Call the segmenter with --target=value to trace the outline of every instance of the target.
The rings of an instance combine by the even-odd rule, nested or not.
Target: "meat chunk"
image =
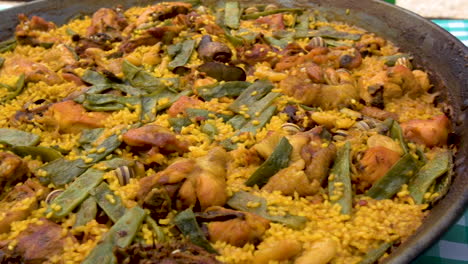
[[[101,8],[93,14],[91,22],[91,26],[88,26],[86,36],[88,37],[92,36],[98,33],[104,33],[108,35],[114,39],[120,37],[122,30],[128,25],[126,20],[123,14],[119,12],[120,8],[116,9],[105,8]]]
[[[55,24],[53,22],[49,22],[38,16],[32,16],[30,20],[25,14],[19,14],[18,18],[20,22],[16,27],[15,36],[18,41],[22,44],[36,46],[43,44],[52,44],[60,41],[57,37],[53,36],[48,36],[40,33],[47,32],[56,28]]]
[[[321,91],[322,86],[319,84],[313,83],[308,80],[306,73],[299,72],[297,75],[291,75],[287,78],[283,80],[279,83],[279,87],[283,90],[285,94],[295,98],[301,103],[310,106],[314,105],[314,106],[318,104],[319,99],[319,95]]]
[[[272,49],[269,45],[257,43],[250,47],[241,47],[237,48],[237,53],[240,58],[241,61],[246,63],[249,65],[254,65],[259,62],[271,62],[275,60],[276,56]]]
[[[366,106],[361,109],[361,113],[366,116],[368,116],[382,121],[388,118],[392,118],[394,120],[398,121],[399,117],[398,114],[380,109],[376,107],[375,107]]]
[[[378,146],[367,149],[363,157],[359,162],[358,168],[360,172],[358,176],[358,187],[361,191],[365,189],[373,184],[387,173],[390,169],[400,158],[400,154],[394,151],[382,146]]]
[[[56,128],[61,132],[68,133],[78,133],[85,129],[98,128],[104,126],[105,119],[107,118],[109,114],[101,112],[87,112],[85,108],[81,105],[70,100],[69,100],[54,104],[43,114],[45,115],[37,120],[46,125]]]
[[[447,140],[450,129],[450,122],[448,118],[444,115],[439,115],[427,120],[421,120],[417,119],[408,121],[401,124],[405,138],[418,144],[422,144],[428,146],[426,147],[442,146],[447,144]]]
[[[144,207],[153,207],[158,204],[167,207],[160,211],[163,214],[167,214],[172,208],[183,209],[194,206],[198,206],[203,210],[214,205],[224,205],[227,199],[226,186],[226,168],[229,156],[223,148],[214,148],[205,156],[195,159],[185,159],[177,161],[158,173],[141,179],[140,182],[140,189],[138,193],[138,199]]]
[[[248,243],[256,244],[260,242],[264,233],[269,227],[270,221],[251,213],[243,212],[244,216],[243,218],[237,218],[225,221],[214,221],[207,224],[208,232],[210,241],[214,242],[219,241],[223,241],[234,246],[241,247]],[[220,207],[207,208],[207,211],[214,210],[230,212],[236,212],[236,211]]]
[[[228,159],[228,155],[223,148],[214,148],[207,155],[197,159],[196,162],[197,166],[184,183],[179,192],[179,199],[180,205],[177,206],[180,208],[187,208],[195,205],[199,203],[202,210],[214,205],[224,205],[227,200],[226,183],[226,167]]]
[[[316,181],[321,184],[327,176],[329,169],[333,162],[335,158],[336,154],[336,147],[334,144],[330,144],[326,147],[322,147],[321,144],[313,146],[311,143],[307,147],[303,148],[302,153],[304,159],[309,162],[306,165],[305,172],[307,176],[310,181]]]
[[[269,179],[267,183],[262,189],[268,191],[268,192],[279,191],[284,195],[293,195],[296,193],[301,196],[310,196],[314,194],[319,191],[320,187],[320,183],[316,180],[309,181],[309,179],[303,170],[305,165],[303,160],[299,160],[290,166],[281,170],[274,175]]]
[[[50,69],[45,65],[41,63],[33,62],[33,61],[18,55],[16,55],[6,60],[0,72],[2,75],[11,76],[17,76],[25,73],[25,80],[29,82],[36,82],[43,81],[49,85],[59,84],[59,83],[63,82],[59,75]]]
[[[94,48],[90,47],[91,48],[87,48],[84,52],[84,55],[91,60],[98,66],[97,70],[101,72],[109,72],[117,76],[122,74],[122,58],[108,59],[104,59],[105,53],[104,55],[104,51],[98,48]]]
[[[167,112],[170,116],[174,117],[178,115],[179,114],[184,114],[185,116],[185,111],[187,108],[191,108],[195,107],[201,103],[203,103],[201,101],[195,98],[186,96],[181,96],[178,100],[171,105]]]
[[[217,260],[215,255],[207,252],[207,251],[200,247],[188,242],[176,241],[172,241],[167,243],[157,243],[150,245],[134,244],[125,248],[117,248],[113,251],[118,263],[126,264],[135,263],[156,264],[154,263],[167,264],[187,263],[190,264],[221,264],[221,262]]]
[[[120,46],[120,50],[125,53],[130,53],[140,46],[149,46],[154,45],[161,41],[165,43],[170,43],[174,37],[175,37],[182,31],[184,27],[177,25],[171,26],[163,26],[153,27],[149,29],[142,33],[139,37],[131,39],[125,39]]]
[[[284,30],[285,28],[285,26],[283,18],[283,14],[275,14],[271,15],[265,16],[259,18],[255,20],[255,24],[256,23],[260,25],[267,25],[270,29],[275,31],[280,30]]]
[[[27,164],[19,157],[13,154],[6,152],[0,152],[0,190],[6,190],[10,187],[23,180],[28,170]]]
[[[48,260],[53,256],[62,254],[64,247],[66,237],[62,235],[62,227],[46,219],[40,219],[40,223],[30,224],[27,229],[20,233],[17,239],[18,243],[15,250],[21,254],[25,263],[36,264],[43,263]]]
[[[23,220],[27,218],[33,210],[37,209],[39,204],[39,200],[44,198],[47,193],[47,189],[38,183],[32,180],[28,180],[22,185],[18,185],[13,188],[0,202],[0,215],[4,215],[0,220],[0,234],[9,231],[11,223]],[[36,195],[36,193],[43,193],[40,195]]]
[[[131,129],[124,134],[123,135],[123,140],[127,145],[137,147],[147,147],[152,149],[152,153],[158,153],[167,154],[176,152],[180,154],[184,153],[188,151],[188,142],[178,140],[175,135],[168,129],[158,125],[146,125],[138,128]]]
[[[187,14],[191,10],[192,6],[190,3],[178,2],[163,2],[146,8],[144,12],[138,17],[134,25],[129,25],[137,28],[147,25],[145,24],[152,21],[162,21],[166,19],[172,18],[180,14]]]

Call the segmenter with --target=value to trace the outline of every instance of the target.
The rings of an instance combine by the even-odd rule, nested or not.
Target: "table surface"
[[[417,258],[412,264],[468,264],[468,209],[463,216],[433,245]],[[448,19],[444,20],[440,19],[433,19],[432,21],[451,33],[456,37],[461,40],[464,44],[468,46],[468,19],[460,19],[456,20],[452,19]],[[418,12],[418,0],[397,1],[395,2],[406,8]],[[447,17],[445,16],[436,14],[450,13],[454,13],[447,9],[445,11],[443,6],[436,7],[432,9],[431,17]],[[0,10],[19,4],[22,2],[0,1]],[[460,2],[466,2],[466,5],[462,5],[462,9],[464,8],[461,13],[463,18],[467,18],[468,10],[468,0],[461,0]]]

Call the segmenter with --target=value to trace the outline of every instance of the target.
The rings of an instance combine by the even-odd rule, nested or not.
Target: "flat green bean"
[[[435,180],[441,176],[445,173],[450,169],[451,157],[452,157],[451,152],[445,151],[437,154],[433,159],[428,161],[419,171],[416,175],[410,182],[408,186],[408,190],[410,194],[413,198],[415,202],[419,204],[423,203],[424,199],[424,194],[428,191],[430,186],[434,184]]]
[[[38,135],[20,130],[7,128],[0,128],[0,143],[5,144],[12,146],[33,146],[37,144],[39,142],[40,138]]]
[[[378,200],[386,199],[390,199],[394,195],[401,189],[402,185],[408,183],[411,178],[418,172],[419,166],[417,162],[410,153],[406,153],[396,164],[394,164],[386,174],[375,183],[372,186],[367,192],[366,195]]]
[[[48,207],[45,213],[46,215],[52,212],[52,217],[56,219],[62,218],[68,215],[74,209],[84,201],[89,195],[89,191],[96,187],[103,179],[104,172],[94,169],[88,169],[87,171],[75,179],[68,187],[64,192],[59,195],[54,199],[52,204]]]
[[[281,13],[297,13],[301,14],[304,10],[299,8],[279,8],[277,9],[271,10],[253,13],[251,14],[246,14],[241,16],[242,19],[256,19],[260,17],[265,16]]]
[[[249,178],[245,183],[245,185],[250,186],[256,185],[260,188],[264,186],[273,175],[283,168],[287,167],[290,160],[290,155],[292,151],[292,146],[289,142],[285,136],[279,142],[270,156]]]
[[[340,197],[335,200],[331,201],[340,205],[342,214],[351,214],[352,208],[352,194],[350,163],[350,155],[351,145],[349,141],[347,141],[344,146],[339,149],[337,155],[336,159],[332,168],[330,174],[333,175],[332,180],[329,180],[328,185],[328,191],[330,199],[336,194]]]
[[[76,220],[73,226],[74,228],[85,225],[90,221],[96,218],[97,212],[97,205],[96,200],[92,197],[88,197],[82,202],[78,211],[76,215]]]
[[[195,47],[195,40],[189,39],[182,42],[182,46],[179,52],[178,53],[174,58],[168,65],[168,69],[173,70],[177,67],[184,66],[189,60],[192,54]]]
[[[118,221],[125,213],[127,209],[123,204],[121,198],[112,191],[107,183],[103,182],[89,192],[95,199],[100,208],[102,208],[105,213],[114,223]]]
[[[232,29],[238,29],[240,25],[240,9],[239,2],[235,1],[230,1],[225,3],[225,13],[224,20],[225,26],[226,26]]]

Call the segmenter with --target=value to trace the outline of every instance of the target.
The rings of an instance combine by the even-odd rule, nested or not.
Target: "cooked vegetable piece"
[[[206,134],[213,140],[216,135],[218,134],[218,130],[216,126],[210,123],[206,123],[201,126],[201,131]]]
[[[225,9],[224,22],[226,26],[232,29],[238,29],[240,25],[240,9],[239,2],[230,1],[225,3]]]
[[[237,130],[244,126],[247,122],[247,120],[244,116],[240,115],[237,115],[228,120],[228,122],[233,128]]]
[[[39,142],[40,138],[38,135],[20,130],[7,128],[0,128],[0,143],[5,144],[12,146],[33,146],[37,144]]]
[[[79,141],[78,141],[81,147],[86,150],[93,148],[92,143],[96,141],[101,135],[104,131],[104,128],[97,128],[93,129],[85,129],[83,130],[81,135]]]
[[[193,122],[187,117],[177,117],[175,118],[169,118],[168,120],[171,126],[174,130],[176,133],[180,133],[183,127],[189,126]]]
[[[131,96],[127,97],[123,96],[119,96],[111,94],[87,94],[84,99],[83,105],[87,110],[94,111],[113,111],[120,110],[126,108],[135,108],[141,101],[140,96]]]
[[[297,19],[295,29],[295,37],[298,38],[304,38],[308,37],[309,25],[310,18],[311,14],[307,12],[304,12],[304,13],[298,16],[297,15]]]
[[[246,14],[241,16],[242,19],[256,19],[260,17],[265,16],[281,13],[294,13],[299,14],[303,12],[303,9],[297,8],[277,8],[277,9],[258,12],[250,14]]]
[[[337,41],[329,39],[326,39],[324,40],[327,45],[335,47],[339,47],[343,46],[352,47],[352,44],[347,42]]]
[[[13,51],[16,48],[17,42],[15,38],[13,38],[0,42],[0,53],[4,53],[9,51]]]
[[[449,168],[447,172],[442,176],[437,178],[433,184],[433,193],[438,195],[435,197],[428,197],[430,198],[424,200],[424,203],[429,203],[433,204],[435,203],[444,197],[447,192],[448,192],[452,182],[453,172],[453,166],[454,166],[451,160],[450,161]]]
[[[107,264],[116,263],[116,259],[113,253],[113,250],[115,246],[123,248],[129,246],[139,229],[146,215],[145,211],[137,206],[128,210],[111,228],[104,236],[104,237],[90,253],[82,263],[85,264],[93,264],[97,263],[102,264]]]
[[[94,169],[89,169],[73,181],[67,189],[53,200],[53,202],[47,209],[45,213],[47,214],[52,213],[52,217],[58,219],[62,218],[68,215],[74,209],[79,205],[87,198],[89,194],[88,192],[98,185],[103,179],[104,172]]]
[[[292,150],[292,146],[286,137],[283,137],[279,142],[270,156],[249,178],[245,183],[248,186],[252,186],[256,185],[260,188],[264,186],[268,182],[269,178],[279,171],[281,169],[287,167],[290,160],[290,155]]]
[[[87,83],[94,85],[103,85],[110,84],[110,81],[104,76],[98,72],[90,70],[86,70],[82,76],[81,79]]]
[[[269,81],[259,80],[254,83],[245,89],[239,96],[228,108],[228,109],[238,113],[243,110],[244,107],[250,107],[250,106],[270,92],[273,86]]]
[[[387,56],[383,56],[382,58],[387,66],[395,66],[396,61],[401,58],[405,58],[409,60],[413,58],[408,54],[402,53],[400,53],[398,54]]]
[[[231,207],[237,210],[243,211],[256,214],[262,217],[271,221],[283,224],[288,227],[295,229],[301,229],[305,227],[305,223],[308,221],[306,217],[287,214],[283,216],[279,215],[269,215],[267,207],[267,202],[265,199],[244,191],[237,191],[226,203]],[[254,207],[248,206],[251,204],[257,204],[260,206]]]
[[[352,208],[352,194],[350,163],[350,157],[351,145],[348,140],[343,147],[338,150],[337,157],[331,170],[330,175],[333,175],[331,180],[328,181],[328,190],[329,196],[332,202],[340,204],[342,214],[351,214]],[[339,196],[333,200],[332,198],[333,196]]]
[[[405,154],[408,153],[408,148],[403,136],[402,128],[400,126],[397,121],[393,120],[392,124],[390,128],[390,136],[394,139],[398,141]]]
[[[326,28],[314,31],[309,32],[309,37],[314,37],[318,36],[326,38],[338,39],[353,40],[355,41],[360,39],[362,35],[358,34],[355,34],[342,31],[338,31],[332,28]]]
[[[359,263],[360,264],[370,264],[374,263],[379,260],[380,257],[392,246],[394,242],[385,242],[381,244],[381,245],[374,249],[368,252],[364,257]]]
[[[235,97],[240,95],[251,83],[242,81],[232,81],[228,82],[220,83],[214,85],[204,86],[197,89],[200,97],[207,101],[208,101],[214,98],[229,97]]]
[[[97,214],[97,205],[96,200],[92,197],[91,196],[87,198],[82,202],[76,215],[76,220],[73,226],[74,228],[85,225],[90,221],[96,218]]]
[[[0,69],[1,69],[5,61],[5,58],[1,57],[0,58]]]
[[[188,39],[190,40],[185,40],[182,44],[181,48],[178,53],[168,65],[168,69],[173,70],[177,67],[184,66],[189,60],[191,56],[195,46],[195,40]]]
[[[63,158],[59,158],[41,167],[40,170],[47,172],[45,177],[39,177],[42,184],[47,184],[51,182],[57,186],[62,186],[72,181],[84,172],[85,172],[88,166],[82,159],[70,160]]]
[[[260,115],[240,128],[240,132],[249,132],[253,134],[254,134],[260,129],[264,127],[270,120],[275,113],[276,113],[277,107],[273,105],[271,105],[262,111]],[[256,121],[256,123],[253,122]]]
[[[373,185],[367,192],[366,195],[378,200],[386,199],[390,199],[394,195],[401,189],[402,185],[408,183],[409,180],[415,175],[419,168],[417,161],[413,157],[410,153],[407,153],[395,164],[392,167],[386,174],[375,183]]]
[[[155,240],[158,242],[164,242],[167,240],[165,235],[162,229],[153,218],[152,218],[148,215],[147,215],[145,220],[150,227],[156,235]]]
[[[95,199],[100,208],[102,208],[107,215],[114,223],[118,221],[125,213],[127,209],[122,203],[121,198],[112,191],[107,183],[103,182],[89,192]]]
[[[234,81],[246,81],[246,75],[245,71],[241,68],[236,66],[225,65],[224,63],[216,62],[206,62],[198,67],[198,71],[203,72],[208,76],[213,78],[219,81],[227,81],[225,82]]]
[[[62,157],[62,154],[58,151],[52,148],[39,146],[16,146],[12,148],[13,152],[18,155],[24,157],[29,155],[34,158],[41,157],[39,158],[43,161],[48,162],[58,159]]]
[[[181,212],[175,216],[173,221],[182,233],[189,238],[192,243],[201,247],[211,253],[217,253],[217,251],[213,248],[209,242],[205,237],[202,230],[201,230],[196,221],[196,219],[192,209],[189,208]]]
[[[419,171],[409,184],[408,189],[415,202],[419,204],[423,203],[425,193],[428,191],[430,186],[434,183],[437,178],[441,176],[445,173],[450,169],[451,159],[451,151],[445,151],[437,154],[433,159],[428,161]]]
[[[122,66],[122,70],[126,80],[133,86],[140,88],[150,93],[158,91],[165,88],[176,87],[178,83],[177,79],[168,79],[158,78],[154,76],[150,73],[132,64],[126,60],[124,60]]]
[[[22,93],[22,92],[25,87],[26,82],[25,81],[25,75],[23,72],[19,77],[14,87],[14,90],[12,91],[0,100],[0,103],[4,103],[9,101],[15,98]]]

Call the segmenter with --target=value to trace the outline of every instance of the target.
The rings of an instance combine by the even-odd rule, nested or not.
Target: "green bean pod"
[[[331,170],[331,174],[333,179],[328,181],[328,191],[330,199],[336,194],[340,197],[336,199],[331,202],[341,205],[341,214],[351,214],[352,208],[352,194],[350,163],[350,157],[351,145],[348,140],[343,147],[338,150],[337,157]]]
[[[281,139],[270,156],[249,178],[245,183],[245,185],[250,186],[256,185],[260,188],[264,186],[273,175],[283,168],[287,167],[290,160],[290,155],[292,151],[293,147],[289,142],[286,137],[282,137]]]
[[[118,221],[125,213],[127,209],[123,204],[121,198],[117,195],[110,189],[108,183],[103,182],[93,189],[88,192],[95,198],[95,199],[100,208],[102,208],[107,215],[114,223]]]
[[[53,200],[53,202],[47,209],[45,213],[46,215],[52,212],[52,217],[58,219],[62,218],[68,215],[74,209],[84,201],[88,196],[90,191],[94,188],[101,182],[103,178],[104,172],[94,169],[89,169],[73,181],[67,189]]]
[[[394,195],[401,189],[402,185],[408,183],[411,178],[415,175],[419,168],[419,166],[417,162],[410,153],[403,155],[397,163],[393,165],[387,173],[375,183],[372,186],[367,192],[366,195],[378,200],[386,199],[390,199]]]
[[[0,143],[2,144],[6,144],[12,146],[33,146],[37,144],[39,142],[40,138],[38,135],[20,130],[7,128],[0,128]]]
[[[368,252],[359,263],[360,264],[372,264],[378,261],[379,258],[392,246],[394,242],[385,242],[381,244],[381,245],[374,249]]]
[[[450,151],[445,151],[437,154],[433,159],[428,161],[419,171],[409,184],[408,189],[415,202],[419,204],[423,203],[424,199],[424,194],[428,191],[430,186],[434,184],[435,180],[441,176],[449,170],[452,156]]]
[[[80,207],[76,215],[76,220],[73,226],[74,228],[85,225],[90,221],[96,218],[97,212],[97,205],[96,200],[92,197],[87,197],[83,202],[80,206]]]

